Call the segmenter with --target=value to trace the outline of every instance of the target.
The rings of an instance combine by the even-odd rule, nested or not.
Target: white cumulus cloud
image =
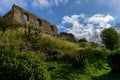
[[[115,20],[114,19],[111,15],[107,15],[97,14],[87,19],[87,21],[88,23],[97,24],[100,26],[98,27],[108,27],[112,26],[108,23]]]
[[[78,15],[64,16],[62,21],[60,25],[59,24],[59,29],[61,28],[60,26],[62,26],[62,27],[66,32],[74,34],[76,38],[77,37],[78,39],[82,38],[86,38],[88,41],[99,42],[100,40],[100,32],[105,28],[111,27],[110,21],[111,22],[115,20],[115,19],[114,17],[110,15],[98,14],[93,15],[93,16],[88,17],[87,18],[85,14],[80,14]],[[70,24],[71,26],[68,25]]]

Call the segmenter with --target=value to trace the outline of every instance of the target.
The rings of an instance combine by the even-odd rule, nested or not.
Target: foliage
[[[107,55],[109,55],[110,51],[105,49],[101,49],[87,48],[82,48],[74,50],[74,53],[72,54],[66,54],[64,55],[64,59],[69,61],[70,62],[74,64],[74,66],[79,67],[86,67],[87,64],[89,60],[94,59],[106,59]]]
[[[32,55],[35,57],[36,55],[40,57],[47,65],[47,66],[41,64],[42,62],[38,62],[41,63],[39,64],[36,61],[35,65],[37,65],[38,64],[38,66],[41,65],[41,67],[44,67],[45,71],[46,75],[47,74],[45,66],[46,67],[48,71],[51,75],[52,80],[93,80],[93,78],[95,79],[98,77],[106,74],[109,73],[110,69],[106,61],[106,57],[110,52],[110,50],[108,50],[98,45],[92,43],[86,42],[83,43],[84,47],[81,47],[79,43],[70,42],[66,40],[64,40],[59,37],[52,36],[45,34],[41,33],[37,35],[37,39],[33,34],[33,37],[29,36],[31,37],[27,40],[23,35],[25,35],[24,31],[26,30],[27,31],[28,29],[21,27],[16,31],[11,29],[6,30],[6,31],[3,37],[0,34],[0,48],[6,48],[6,47],[10,49],[9,51],[12,53],[13,52],[20,55],[21,57],[23,54],[28,55]],[[8,61],[9,59],[10,64],[14,63],[20,62],[25,62],[25,59],[21,58],[14,58],[10,53],[9,57],[4,58]],[[24,69],[28,68],[25,71],[29,73],[27,70],[32,70],[28,65],[27,67],[26,64],[28,62],[29,62],[28,64],[30,64],[29,58],[32,58],[30,57],[26,58],[27,62],[25,64],[23,63],[26,68]],[[16,49],[17,49],[23,52],[15,51],[14,51]],[[29,34],[34,33],[34,30],[30,30],[33,31]],[[85,69],[83,66],[82,68],[81,62],[85,67]],[[22,71],[20,67],[20,70],[18,68],[17,70],[19,71],[21,70]],[[5,64],[8,65],[6,64],[10,65],[8,63]],[[10,72],[12,70],[11,68]],[[32,75],[32,71],[31,71],[31,73]],[[85,61],[85,66],[84,64]],[[1,30],[0,32],[1,34]],[[6,51],[8,51],[7,49]],[[11,49],[12,51],[10,51]],[[19,60],[21,59],[21,61]],[[11,60],[12,62],[10,62]],[[87,62],[87,66],[86,64]],[[39,71],[38,69],[37,71]],[[29,76],[31,77],[33,76]],[[32,54],[33,53],[35,54]],[[38,57],[37,58],[38,60]],[[33,62],[33,59],[32,60]],[[44,74],[44,71],[43,72]],[[15,74],[16,76],[16,73]],[[48,77],[49,79],[49,76]]]
[[[79,42],[88,42],[86,38],[83,38],[78,41]]]
[[[110,66],[113,72],[119,72],[120,74],[120,49],[117,49],[113,51],[112,52],[108,57],[107,59],[108,59],[109,66]]]
[[[94,57],[88,59],[88,56],[87,59],[87,65],[84,67],[86,68],[79,66],[76,65],[77,62],[73,61],[75,58],[74,59],[72,58],[71,60],[70,56],[66,56],[65,59],[67,58],[69,61],[69,62],[64,61],[66,60],[55,62],[57,61],[53,62],[48,62],[48,66],[52,76],[52,80],[93,80],[93,77],[97,78],[98,77],[105,74],[109,73],[110,69],[104,58],[100,58]],[[82,48],[81,51],[86,52],[86,53],[88,52],[84,50],[84,51],[83,50]],[[71,62],[75,62],[73,63],[71,65]]]
[[[87,62],[87,57],[85,52],[84,49],[78,49],[74,50],[74,53],[72,54],[65,54],[63,59],[68,62],[72,63],[75,67],[82,68],[80,67],[85,67]]]
[[[48,56],[46,60],[46,61],[50,61],[48,60],[53,61],[57,61],[63,59],[63,53],[61,51],[53,49],[49,49],[48,51],[47,49],[47,56]]]
[[[44,63],[37,56],[30,54],[32,53],[25,52],[21,52],[13,50],[14,51],[12,51],[8,49],[1,49],[0,52],[0,80],[19,80],[17,79],[22,80],[50,80],[50,78],[49,74],[48,74]]]
[[[0,35],[1,39],[0,37],[0,47],[6,47],[12,50],[13,49],[20,49],[21,51],[29,49],[31,44],[27,42],[22,40],[22,35],[23,33],[22,32],[17,30],[18,31],[10,29],[9,29],[3,34],[5,35]],[[1,30],[0,33],[2,33]]]
[[[83,48],[85,49],[85,53],[86,53],[88,58],[91,59],[95,58],[100,59],[104,59],[108,56],[106,55],[109,55],[110,51],[105,49],[103,49],[97,48],[99,49],[91,48]]]
[[[104,29],[101,34],[102,41],[103,43],[106,47],[107,48],[111,50],[112,50],[118,47],[119,41],[119,35],[115,29],[111,27],[110,28]]]
[[[105,48],[101,46],[96,43],[92,42],[80,42],[78,43],[80,47],[85,48],[96,48],[94,49],[98,48],[103,49]]]
[[[23,39],[28,41],[31,42],[31,43],[36,41],[39,35],[40,31],[40,29],[38,29],[35,25],[34,27],[31,23],[31,25],[25,25],[25,30],[23,35]]]
[[[111,72],[107,73],[103,75],[91,78],[93,79],[91,80],[119,80],[120,78],[119,79],[120,74],[115,73]]]
[[[87,62],[87,54],[86,54],[84,49],[81,49],[77,51],[74,58],[74,64],[78,66],[78,67],[81,66],[85,67]]]
[[[40,29],[37,29],[39,28],[35,26],[31,24],[32,25],[27,25],[23,26],[25,27],[24,31],[22,35],[22,40],[29,43],[30,44],[32,45],[30,47],[35,50],[39,48],[37,44],[40,39],[39,35],[40,37]]]

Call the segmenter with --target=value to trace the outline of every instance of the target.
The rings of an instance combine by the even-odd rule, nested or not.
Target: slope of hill
[[[113,80],[115,79],[111,78],[111,75],[117,80],[119,75],[114,74],[110,72],[111,69],[107,63],[106,58],[109,53],[112,52],[102,47],[96,45],[92,45],[92,43],[85,42],[83,43],[75,43],[67,41],[55,36],[54,37],[46,34],[40,33],[36,35],[34,31],[28,34],[27,31],[25,34],[24,30],[26,29],[22,28],[20,28],[15,30],[10,30],[10,29],[5,32],[4,35],[0,35],[0,51],[4,49],[4,50],[9,49],[9,51],[18,51],[19,55],[23,53],[28,54],[28,52],[33,56],[37,56],[39,59],[43,61],[45,66],[46,66],[45,71],[47,71],[50,76],[51,77],[47,80],[51,79],[52,80]],[[0,71],[0,77],[1,75],[2,71],[1,73]],[[0,59],[3,59],[4,58],[0,58]],[[15,65],[17,64],[12,63]],[[3,33],[1,32],[0,32],[1,34]],[[34,78],[31,79],[34,80]],[[37,75],[40,73],[36,74]],[[10,56],[9,54],[8,56]],[[28,62],[27,64],[29,64]],[[32,64],[31,62],[30,64]],[[25,69],[27,69],[26,67]],[[45,80],[44,78],[43,80]],[[27,62],[27,59],[26,60]],[[16,61],[17,63],[17,60]]]

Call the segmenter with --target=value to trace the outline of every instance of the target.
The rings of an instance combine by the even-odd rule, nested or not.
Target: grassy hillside
[[[27,54],[29,53],[33,56],[37,56],[44,64],[47,67],[45,68],[50,76],[51,77],[46,79],[50,80],[48,79],[55,80],[119,80],[119,74],[110,73],[111,69],[108,64],[106,59],[107,55],[109,55],[111,51],[99,46],[92,43],[85,42],[81,43],[75,43],[67,41],[55,36],[54,37],[46,34],[41,33],[38,35],[30,34],[29,39],[26,35],[26,33],[24,33],[24,29],[22,28],[20,28],[16,30],[8,30],[3,34],[5,35],[0,35],[0,51],[2,50],[15,51],[17,50],[19,54],[19,55],[23,53]],[[34,80],[33,76],[32,79],[33,80]],[[1,32],[0,32],[1,34],[3,33]],[[1,71],[0,74],[2,73]],[[1,51],[0,53],[1,55]],[[10,53],[12,53],[11,51]],[[8,56],[10,56],[9,54]],[[29,57],[28,55],[27,57]],[[1,59],[3,59],[2,57]],[[37,62],[36,64],[38,64]],[[27,67],[26,69],[28,69]],[[17,60],[16,61],[17,63]]]

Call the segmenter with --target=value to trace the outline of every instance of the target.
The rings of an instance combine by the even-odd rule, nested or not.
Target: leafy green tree
[[[86,38],[83,38],[78,41],[79,42],[88,42]]]
[[[107,48],[111,50],[112,50],[118,47],[119,41],[119,35],[115,29],[111,27],[110,28],[104,29],[101,34],[102,42],[106,47]]]

